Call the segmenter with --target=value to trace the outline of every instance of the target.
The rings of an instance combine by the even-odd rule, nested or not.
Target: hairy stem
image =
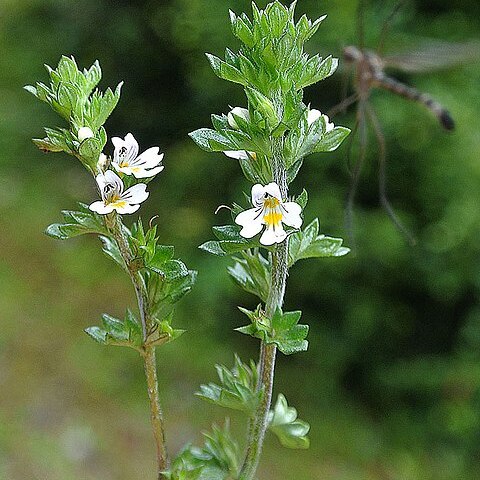
[[[255,475],[258,465],[268,424],[268,415],[270,410],[272,397],[276,351],[276,345],[266,343],[262,340],[260,349],[259,372],[259,383],[258,388],[263,390],[262,399],[251,422],[245,459],[240,473],[239,480],[252,480]],[[271,285],[265,308],[266,317],[272,318],[275,310],[283,305],[288,269],[288,239],[278,245],[272,254]],[[273,172],[274,180],[279,186],[284,200],[287,196],[287,186],[286,171],[282,155],[282,139],[274,139]]]
[[[151,346],[146,346],[143,353],[144,363],[144,367],[146,376],[148,392],[150,403],[151,421],[156,444],[156,448],[158,475],[158,480],[162,480],[164,477],[163,473],[168,467],[168,456],[166,448],[164,422],[159,396],[155,351],[155,347]]]
[[[106,216],[106,225],[116,241],[135,290],[142,327],[143,337],[143,347],[141,352],[144,360],[144,367],[150,404],[151,421],[156,447],[158,480],[162,480],[164,477],[163,473],[168,467],[168,454],[166,448],[164,423],[162,410],[159,395],[155,350],[155,346],[147,346],[147,339],[152,327],[152,321],[150,317],[148,298],[144,282],[135,263],[135,256],[131,249],[122,224],[121,219],[116,213]]]

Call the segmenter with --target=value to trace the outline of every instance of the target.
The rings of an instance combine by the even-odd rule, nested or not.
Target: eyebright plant
[[[86,329],[86,333],[100,344],[128,347],[138,351],[144,363],[158,466],[158,478],[165,478],[163,474],[169,467],[165,438],[163,414],[160,402],[157,380],[156,348],[179,337],[184,332],[172,326],[174,305],[193,287],[197,272],[188,269],[182,261],[174,258],[174,247],[158,243],[157,226],[145,226],[140,218],[127,227],[121,216],[136,213],[148,197],[147,184],[164,169],[158,147],[151,147],[139,155],[139,145],[130,132],[124,138],[112,137],[113,155],[103,154],[108,142],[104,124],[116,106],[120,97],[121,82],[115,90],[108,88],[104,93],[96,88],[101,78],[100,64],[96,62],[88,69],[80,71],[73,57],[62,57],[56,70],[46,66],[49,76],[49,84],[39,83],[25,88],[63,117],[67,124],[64,128],[45,128],[46,138],[32,140],[44,152],[64,152],[77,158],[95,178],[100,199],[89,204],[80,203],[77,211],[63,210],[64,222],[51,225],[46,230],[47,235],[62,240],[89,233],[98,235],[103,245],[103,251],[130,277],[136,295],[137,311],[128,309],[123,320],[103,313],[101,326],[93,326]],[[220,436],[220,429],[212,434]],[[214,446],[216,436],[209,443]],[[83,201],[93,201],[84,197]]]
[[[253,310],[240,307],[250,322],[236,330],[260,340],[259,363],[244,364],[236,355],[233,369],[217,366],[219,382],[201,386],[198,396],[212,403],[244,412],[248,420],[248,434],[244,453],[236,456],[239,449],[231,438],[228,428],[216,430],[216,446],[207,454],[192,447],[183,451],[173,463],[168,478],[175,479],[209,478],[251,480],[255,477],[267,429],[276,435],[283,446],[291,448],[308,448],[309,424],[297,418],[297,411],[289,406],[284,395],[279,394],[275,407],[271,408],[276,350],[288,355],[308,350],[308,326],[300,323],[301,311],[283,311],[284,296],[289,268],[304,258],[340,257],[348,253],[341,240],[320,234],[317,218],[305,226],[303,219],[308,196],[305,190],[293,197],[288,192],[307,155],[334,151],[350,133],[347,128],[334,125],[327,116],[303,102],[303,89],[333,74],[339,64],[336,58],[305,54],[304,45],[317,31],[325,17],[312,21],[304,15],[295,21],[295,2],[288,8],[275,0],[262,11],[253,3],[253,16],[230,14],[232,32],[241,44],[238,53],[226,48],[224,60],[209,53],[207,57],[215,74],[220,78],[241,85],[246,95],[246,106],[233,108],[226,114],[212,114],[213,128],[202,128],[189,134],[194,142],[206,152],[220,152],[237,161],[243,174],[251,184],[251,206],[232,205],[232,224],[212,227],[215,239],[201,245],[201,249],[218,256],[232,255],[233,264],[227,271],[240,287],[258,297],[261,303]]]

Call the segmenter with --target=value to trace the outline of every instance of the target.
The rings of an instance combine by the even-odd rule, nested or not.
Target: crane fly
[[[480,58],[480,41],[472,41],[462,44],[454,44],[438,41],[432,41],[415,51],[396,55],[383,56],[382,52],[388,30],[395,16],[406,1],[399,2],[385,21],[381,32],[377,51],[364,49],[364,0],[359,0],[357,11],[357,28],[358,46],[351,45],[343,48],[343,58],[346,65],[353,73],[354,93],[327,112],[331,116],[345,110],[357,101],[356,120],[350,142],[350,150],[355,133],[359,134],[359,156],[353,168],[351,188],[347,199],[346,224],[352,238],[352,229],[353,206],[360,176],[367,150],[367,123],[371,123],[379,149],[379,168],[378,177],[380,202],[397,228],[402,232],[411,244],[415,244],[415,239],[400,221],[387,198],[386,189],[386,143],[379,120],[369,100],[372,89],[382,89],[422,105],[432,113],[446,131],[453,131],[455,123],[448,110],[431,96],[403,83],[387,74],[385,70],[391,68],[408,73],[423,73],[462,64],[470,60]]]

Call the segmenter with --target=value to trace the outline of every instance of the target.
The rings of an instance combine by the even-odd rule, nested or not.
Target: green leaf
[[[62,211],[62,214],[66,223],[52,224],[45,231],[45,233],[53,238],[64,240],[77,236],[91,233],[105,235],[108,233],[104,223],[104,219],[99,215],[88,210],[88,208],[83,207],[81,211]]]
[[[318,219],[314,219],[303,231],[296,232],[290,235],[288,249],[288,263],[289,267],[296,263],[298,260],[315,257],[319,258],[328,257],[336,257],[343,256],[349,253],[349,249],[342,246],[343,240],[339,238],[335,238],[322,235],[318,235],[319,227],[319,223]]]
[[[213,425],[212,431],[203,433],[205,439],[204,446],[200,448],[191,445],[187,445],[173,461],[169,470],[163,474],[169,480],[230,480],[238,477],[240,465],[240,453],[237,443],[233,440],[228,419],[227,418],[223,428]]]
[[[326,133],[314,148],[313,152],[329,152],[333,151],[339,147],[343,141],[350,133],[350,129],[343,127],[335,127],[334,129]]]
[[[241,257],[234,258],[235,262],[234,267],[228,267],[228,272],[234,281],[244,290],[257,296],[262,300],[266,302],[270,288],[270,272],[271,268],[268,260],[264,258],[258,250],[248,251],[241,252]]]
[[[102,251],[109,257],[127,272],[129,271],[122,256],[119,248],[117,242],[112,238],[103,235],[99,237],[102,242],[103,246]]]
[[[247,315],[251,321],[252,324],[235,329],[241,333],[246,334],[260,339],[269,344],[276,344],[279,350],[287,356],[296,353],[308,350],[308,342],[306,338],[308,334],[309,327],[306,325],[299,325],[298,322],[301,316],[300,311],[282,313],[281,309],[277,309],[271,319],[266,316],[259,306],[255,311],[250,311],[246,309],[239,307],[241,311]]]
[[[217,256],[222,256],[235,254],[252,248],[257,248],[261,246],[258,239],[253,238],[248,240],[240,235],[241,226],[233,225],[227,225],[225,226],[214,226],[212,229],[218,240],[214,241],[209,241],[199,246],[200,249]]]
[[[189,135],[196,144],[202,149],[209,152],[222,152],[228,150],[234,150],[238,147],[222,134],[214,130],[206,128],[202,128],[190,133]]]
[[[200,391],[195,393],[195,395],[211,403],[224,407],[242,411],[248,414],[252,414],[255,410],[262,396],[262,390],[257,390],[258,376],[258,371],[255,362],[251,361],[249,366],[243,363],[236,354],[233,368],[229,369],[222,365],[215,365],[220,382],[220,386],[214,383],[200,386]]]
[[[102,314],[102,327],[93,326],[85,329],[86,333],[97,342],[103,345],[122,346],[132,348],[139,351],[143,341],[142,330],[141,326],[131,311],[127,310],[126,316],[124,321],[119,320],[107,314]]]
[[[218,77],[232,82],[241,84],[246,85],[245,78],[239,70],[233,66],[225,62],[219,58],[211,54],[206,53],[206,55],[214,72]]]
[[[269,422],[268,429],[277,436],[281,444],[286,448],[299,449],[305,449],[309,448],[310,442],[307,436],[310,429],[309,423],[297,418],[297,412],[295,408],[289,407],[286,399],[283,394],[279,394],[277,401],[274,407],[270,412],[268,422]]]

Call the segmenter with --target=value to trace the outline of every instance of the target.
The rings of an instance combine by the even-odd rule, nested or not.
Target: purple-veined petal
[[[148,198],[149,194],[146,190],[146,184],[141,183],[131,187],[124,192],[121,196],[121,200],[123,200],[130,204],[140,204]]]
[[[140,167],[133,167],[131,170],[135,178],[139,179],[152,177],[163,171],[164,167],[163,165],[155,168],[147,169]]]
[[[251,193],[251,200],[253,205],[257,207],[263,205],[263,202],[266,191],[264,187],[260,184],[256,184],[252,186]]]
[[[151,147],[141,154],[135,160],[130,163],[131,166],[142,166],[145,168],[152,168],[158,165],[162,160],[165,154],[159,154],[159,147]]]
[[[118,137],[112,137],[112,142],[115,148],[114,151],[113,163],[122,164],[129,164],[136,159],[138,154],[139,148],[138,143],[135,139],[131,133],[128,133],[123,140]]]
[[[263,224],[263,210],[259,208],[254,208],[241,212],[235,219],[235,223],[243,227],[239,234],[245,238],[251,238],[258,234],[262,230]]]
[[[124,204],[126,205],[120,205],[112,207],[120,214],[131,214],[137,211],[140,207],[139,203],[134,205]]]
[[[271,182],[264,187],[265,192],[269,194],[271,196],[277,198],[281,203],[282,199],[280,189],[277,183],[273,182]]]

